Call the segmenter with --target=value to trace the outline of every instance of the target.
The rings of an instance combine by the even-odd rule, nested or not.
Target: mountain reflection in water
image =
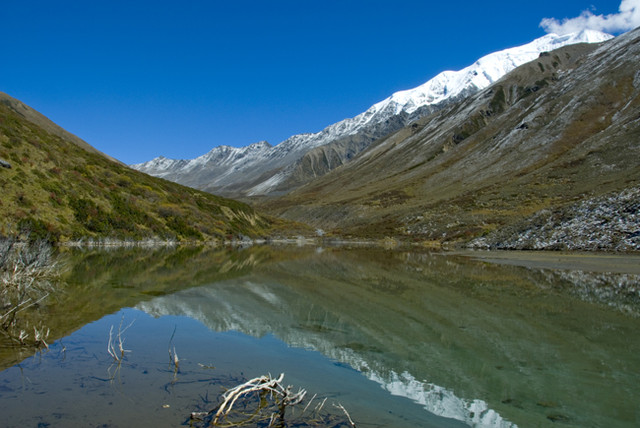
[[[187,317],[201,322],[215,335],[216,344],[228,342],[232,331],[259,338],[251,347],[277,347],[276,356],[291,365],[291,376],[299,381],[304,373],[324,373],[326,363],[302,353],[304,349],[316,351],[336,362],[331,372],[343,377],[339,384],[328,379],[297,386],[343,396],[362,388],[343,367],[351,367],[383,388],[387,395],[353,401],[354,414],[384,410],[392,396],[405,397],[434,414],[476,427],[551,426],[560,421],[566,426],[637,426],[640,413],[635,398],[640,396],[640,339],[636,333],[640,327],[639,276],[634,272],[555,269],[551,266],[501,265],[454,254],[391,251],[382,249],[292,248],[253,247],[245,250],[191,249],[73,254],[68,263],[67,286],[43,312],[55,338],[66,336],[65,342],[79,341],[75,329],[86,334],[123,307],[134,307],[162,320],[176,321],[181,336],[195,335],[196,327],[174,316]],[[166,351],[166,337],[153,338],[154,333],[143,333],[145,340]],[[397,419],[397,426],[415,426],[415,415]],[[424,426],[441,426],[424,412]],[[18,357],[3,353],[5,364]],[[305,367],[293,367],[297,357]],[[134,351],[136,358],[143,358],[143,352]],[[143,341],[132,337],[131,344]],[[142,379],[150,379],[146,369]],[[280,340],[291,348],[280,347]]]
[[[330,249],[304,258],[262,265],[248,275],[140,303],[139,308],[155,316],[171,314],[196,318],[215,331],[234,330],[258,337],[271,333],[292,346],[313,349],[359,370],[394,395],[405,396],[423,405],[430,412],[478,426],[546,425],[560,420],[578,426],[600,420],[602,424],[635,422],[635,408],[629,397],[638,396],[637,374],[628,368],[640,366],[640,342],[636,339],[638,295],[604,296],[609,301],[593,303],[593,293],[587,293],[590,301],[583,299],[586,272],[579,274],[581,289],[566,281],[567,273],[550,274],[548,270],[496,265],[443,254],[413,254],[370,249],[355,251]],[[597,288],[602,289],[602,273],[592,275]],[[605,305],[621,307],[625,310],[612,310]]]

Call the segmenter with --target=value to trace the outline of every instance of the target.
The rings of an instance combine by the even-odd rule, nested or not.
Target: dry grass
[[[51,247],[49,243],[43,240],[29,243],[20,242],[15,237],[0,238],[0,333],[10,342],[20,346],[48,347],[46,340],[50,331],[45,325],[29,323],[28,317],[24,317],[28,310],[37,309],[55,288],[58,271],[56,264],[53,260]]]

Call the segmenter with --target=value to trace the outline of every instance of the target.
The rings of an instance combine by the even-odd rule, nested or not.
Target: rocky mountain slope
[[[567,45],[585,42],[592,43],[607,40],[612,36],[597,32],[585,31],[580,33],[562,36],[550,34],[525,45],[489,54],[463,70],[443,72],[419,87],[396,93],[355,117],[330,125],[319,133],[295,135],[275,146],[262,142],[239,148],[224,146],[216,147],[207,154],[191,160],[176,160],[160,157],[132,167],[143,172],[214,193],[237,197],[267,195],[281,195],[306,183],[347,162],[378,139],[398,130],[410,123],[488,86],[516,67],[534,59],[541,53]]]
[[[640,28],[599,45],[572,45],[541,55],[535,60],[518,68],[482,91],[426,117],[378,141],[347,164],[264,206],[273,212],[327,229],[334,229],[360,236],[402,236],[418,240],[458,241],[484,235],[478,246],[498,247],[498,242],[531,243],[501,246],[505,248],[570,248],[569,243],[578,239],[584,243],[579,249],[639,249],[637,217],[621,213],[635,208],[627,196],[636,193],[640,183],[640,101]],[[546,239],[537,233],[550,214],[558,224],[564,225],[564,239]],[[597,220],[594,213],[604,213]]]
[[[13,233],[29,233],[32,238],[45,238],[63,241],[71,239],[93,238],[197,240],[225,239],[236,235],[262,236],[280,228],[288,230],[290,224],[261,215],[248,205],[143,174],[113,160],[51,122],[39,113],[5,94],[0,94],[0,191],[2,195],[0,202],[0,236]]]

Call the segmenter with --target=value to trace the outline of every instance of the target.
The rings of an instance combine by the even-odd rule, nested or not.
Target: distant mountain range
[[[452,103],[463,99],[489,86],[515,68],[537,58],[540,54],[568,45],[580,43],[596,43],[611,39],[610,35],[593,31],[584,31],[579,33],[561,36],[550,34],[525,45],[489,54],[462,70],[443,72],[419,87],[396,93],[356,116],[331,125],[317,133],[295,135],[273,147],[265,141],[240,148],[220,146],[197,158],[189,160],[178,160],[159,157],[144,163],[131,165],[136,170],[210,192],[232,197],[271,196],[284,194],[348,162],[378,139],[386,136]]]

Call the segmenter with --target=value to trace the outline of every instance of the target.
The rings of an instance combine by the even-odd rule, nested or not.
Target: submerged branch
[[[286,421],[286,410],[304,402],[307,392],[304,388],[294,393],[291,385],[285,387],[283,384],[284,374],[280,374],[276,379],[270,375],[260,376],[249,380],[226,391],[222,396],[222,403],[210,412],[191,412],[191,420],[205,422],[207,426],[244,427],[254,426],[279,427],[291,426],[304,427],[337,426],[348,423],[352,427],[356,427],[345,408],[340,404],[336,407],[342,410],[349,422],[327,412],[320,414],[327,399],[322,400],[310,414],[306,413],[317,394],[309,400],[300,414],[293,419],[293,411],[290,420]],[[209,422],[205,421],[209,417]]]
[[[44,326],[29,325],[29,315],[25,315],[26,311],[39,308],[55,288],[56,282],[59,275],[57,263],[53,260],[51,244],[44,240],[32,242],[23,242],[14,237],[1,237],[0,242],[0,312],[0,333],[6,337],[12,342],[21,346],[48,347],[46,339],[50,330]],[[33,336],[27,332],[33,330]]]

